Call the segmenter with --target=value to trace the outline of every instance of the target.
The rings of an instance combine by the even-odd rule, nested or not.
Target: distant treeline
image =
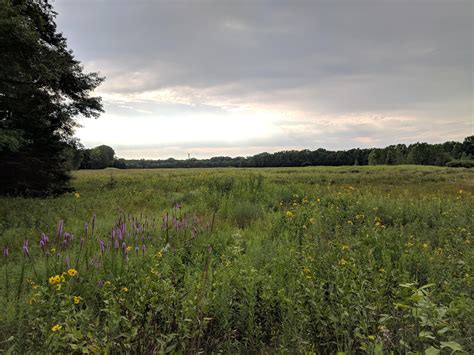
[[[234,157],[220,156],[207,159],[193,159],[179,160],[171,158],[164,160],[132,159],[113,158],[110,147],[102,146],[89,150],[85,150],[84,159],[81,164],[81,168],[90,168],[95,169],[110,166],[122,169],[157,168],[197,168],[226,167],[285,167],[363,165],[394,165],[407,164],[464,167],[474,167],[474,136],[468,136],[461,142],[450,141],[440,144],[417,143],[409,145],[401,144],[388,146],[384,148],[352,149],[344,151],[331,151],[323,149],[312,150],[292,150],[273,153],[262,153],[248,157]]]

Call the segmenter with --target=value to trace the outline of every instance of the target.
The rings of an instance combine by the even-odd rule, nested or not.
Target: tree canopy
[[[65,37],[57,31],[55,20],[56,14],[47,0],[0,0],[0,194],[11,194],[45,195],[62,193],[70,189],[68,171],[71,167],[68,162],[71,148],[77,148],[78,142],[72,137],[77,124],[74,118],[79,115],[86,117],[97,117],[102,111],[101,99],[92,95],[92,91],[102,82],[103,78],[96,73],[84,73],[82,65],[68,48]]]

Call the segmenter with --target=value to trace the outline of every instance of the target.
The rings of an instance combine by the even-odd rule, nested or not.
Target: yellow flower
[[[380,267],[379,272],[384,273],[385,271],[385,269],[384,268],[381,268]]]
[[[127,246],[127,250],[129,253],[132,249],[132,246]]]
[[[121,290],[123,292],[128,292],[128,288],[126,287],[122,287]]]
[[[304,267],[303,270],[304,273],[310,273],[310,269],[308,267]]]
[[[377,338],[373,335],[369,335],[368,338],[370,341],[373,341]]]
[[[62,326],[58,324],[57,324],[55,325],[51,328],[52,333],[53,332],[57,332],[61,330],[62,328]]]
[[[294,215],[291,211],[287,211],[286,213],[286,217],[288,218],[292,218]]]
[[[51,248],[51,252],[53,255],[56,251],[56,249],[55,248]]]
[[[161,258],[163,255],[161,251],[158,251],[155,255],[156,258]]]
[[[320,201],[320,197],[319,199],[318,197],[316,201],[319,203],[320,203],[321,199]]]
[[[104,286],[108,286],[112,284],[111,283],[110,281],[105,281],[104,284]]]
[[[67,272],[70,277],[75,277],[78,273],[76,269],[72,268],[67,271]]]
[[[80,198],[80,193],[79,192],[75,192],[74,195],[77,199]]]
[[[349,246],[347,245],[342,245],[341,250],[344,250],[342,251],[347,250],[349,249]]]
[[[351,225],[353,225],[353,222],[350,220],[348,220],[347,223]]]
[[[339,265],[343,266],[347,264],[347,261],[346,260],[342,258],[339,262]]]
[[[427,249],[428,248],[428,244],[426,243],[425,243],[422,245],[423,249]]]
[[[80,304],[81,300],[81,297],[79,296],[74,296],[73,299],[74,304]]]
[[[56,286],[56,290],[59,291],[61,290],[61,284],[57,284]]]
[[[314,218],[310,218],[309,220],[310,224],[314,224]]]
[[[56,275],[49,277],[48,282],[53,285],[58,284],[61,282],[61,277],[59,275]]]

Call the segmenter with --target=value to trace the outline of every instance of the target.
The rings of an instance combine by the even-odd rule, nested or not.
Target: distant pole
[[[188,161],[190,158],[190,153],[188,153]]]

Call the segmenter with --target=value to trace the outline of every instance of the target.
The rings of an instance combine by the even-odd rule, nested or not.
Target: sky
[[[63,33],[76,57],[88,72],[98,72],[107,78],[94,94],[102,96],[105,112],[99,119],[80,118],[76,135],[87,148],[103,144],[113,147],[118,157],[131,158],[202,158],[217,156],[247,156],[259,153],[296,149],[340,149],[380,147],[399,143],[459,141],[474,133],[473,124],[473,2],[469,0],[392,0],[303,1],[253,0],[228,1],[54,0],[58,30]]]

